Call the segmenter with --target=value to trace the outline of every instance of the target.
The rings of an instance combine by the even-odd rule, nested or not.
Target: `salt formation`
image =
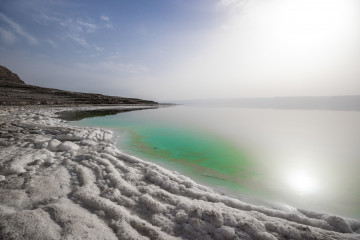
[[[112,141],[112,132],[104,129],[68,126],[64,121],[54,118],[56,112],[70,109],[29,109],[3,108],[0,113],[0,239],[205,239],[254,239],[264,240],[287,239],[360,239],[360,221],[327,214],[323,214],[302,210],[283,211],[247,204],[236,199],[221,195],[209,188],[202,186],[183,176],[132,156],[127,155],[118,150]]]

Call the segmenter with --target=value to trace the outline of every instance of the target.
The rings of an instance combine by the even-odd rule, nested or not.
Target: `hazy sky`
[[[62,0],[0,0],[0,63],[19,74],[24,81],[30,84],[76,91],[96,92],[105,94],[161,100],[209,98],[228,98],[315,95],[349,95],[360,94],[360,0],[114,0],[104,1],[86,0],[80,1]]]

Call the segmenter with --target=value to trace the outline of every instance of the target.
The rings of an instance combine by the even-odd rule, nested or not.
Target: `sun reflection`
[[[295,170],[288,175],[288,185],[294,190],[299,193],[303,194],[307,194],[315,192],[318,188],[318,183],[316,179],[307,171],[301,170]]]

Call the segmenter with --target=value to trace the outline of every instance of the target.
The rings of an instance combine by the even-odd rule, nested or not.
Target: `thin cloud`
[[[53,48],[57,48],[59,46],[52,40],[48,39],[47,41]]]
[[[105,49],[96,45],[89,44],[87,40],[81,36],[76,34],[68,34],[67,37],[84,48],[91,49],[91,48],[97,51],[97,52],[101,52]]]
[[[77,20],[76,24],[77,24],[78,29],[81,31],[89,32],[93,32],[97,29],[97,25],[93,24],[94,23],[89,23],[81,20]]]
[[[90,21],[86,21],[82,19],[76,19],[69,17],[63,17],[65,16],[60,17],[50,16],[44,13],[42,13],[37,19],[38,22],[47,26],[49,22],[53,22],[58,25],[66,29],[70,32],[77,33],[82,33],[82,32],[86,33],[90,33],[94,32],[101,27],[98,26],[99,23],[95,23],[91,18]]]
[[[102,15],[100,18],[105,21],[109,21],[110,19],[108,16]]]
[[[101,47],[98,47],[96,44],[94,47],[96,51],[101,52],[105,49]]]
[[[4,29],[0,27],[0,35],[3,40],[6,44],[13,44],[16,40],[16,39],[15,35],[11,32]]]
[[[50,16],[44,13],[40,15],[38,20],[43,24],[47,24],[51,21],[59,26],[64,30],[63,37],[68,39],[76,43],[85,48],[92,48],[100,53],[104,48],[89,43],[86,39],[87,34],[93,33],[99,29],[99,23],[92,23],[95,21],[86,21],[82,19],[78,19],[68,18],[62,17]],[[48,41],[52,46],[53,44]]]
[[[48,25],[50,21],[51,22],[55,22],[60,25],[64,25],[65,24],[63,19],[57,17],[46,15],[48,14],[42,13],[37,16],[36,16],[35,20],[39,23],[44,25]]]
[[[218,6],[223,7],[240,7],[244,4],[246,0],[221,0],[218,2]]]
[[[81,46],[85,48],[89,48],[90,46],[90,44],[82,37],[78,35],[74,34],[68,34],[67,36],[74,41]]]
[[[27,40],[30,44],[34,45],[38,43],[38,41],[35,37],[28,33],[24,30],[23,29],[19,24],[13,21],[4,14],[2,13],[0,13],[0,19],[1,19],[9,25],[12,29],[14,31],[19,35],[27,39]],[[8,33],[8,37],[10,36]]]
[[[66,29],[70,32],[77,33],[83,33],[81,32],[90,33],[95,32],[98,28],[98,26],[94,23],[88,22],[81,19],[74,20],[73,18],[56,17],[52,16],[47,16],[49,15],[42,13],[39,17],[38,21],[43,24],[48,24],[49,22],[53,22]]]
[[[107,15],[103,15],[99,17],[101,18],[100,19],[105,22],[105,26],[108,28],[113,29],[113,25],[111,21],[110,22],[110,17],[106,16]]]
[[[229,14],[229,17],[236,16],[243,13],[244,10],[248,4],[254,2],[250,0],[219,0],[216,6],[218,10],[223,11],[227,14]]]

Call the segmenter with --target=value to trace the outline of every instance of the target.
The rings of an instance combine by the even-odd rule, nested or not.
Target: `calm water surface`
[[[120,137],[117,145],[127,153],[135,155],[186,175],[201,183],[211,186],[221,191],[255,203],[277,205],[288,205],[320,211],[324,211],[351,217],[360,218],[360,173],[360,112],[254,109],[179,106],[122,113],[112,116],[87,118],[74,124],[105,127],[114,130]],[[255,199],[266,199],[265,203]]]

